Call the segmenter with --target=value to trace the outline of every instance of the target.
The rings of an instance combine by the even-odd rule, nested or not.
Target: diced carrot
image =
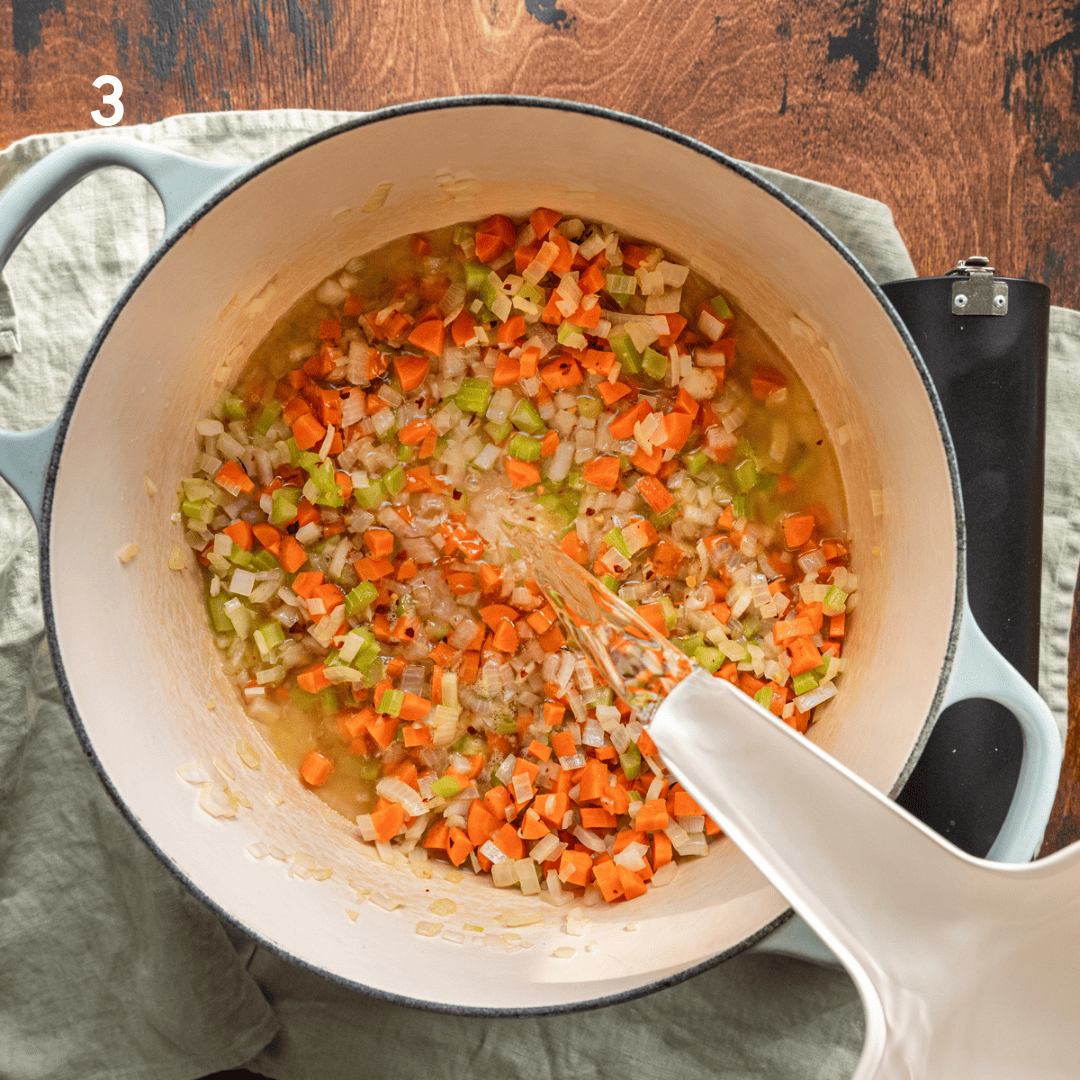
[[[493,377],[493,383],[496,388],[500,388],[512,385],[518,381],[521,376],[521,365],[519,361],[504,353],[500,353],[496,361],[495,371]]]
[[[518,489],[528,487],[540,482],[541,477],[539,469],[536,465],[513,458],[508,457],[504,459],[504,467],[507,476],[510,480],[513,488]]]
[[[654,434],[651,440],[653,446],[663,449],[680,450],[685,444],[690,434],[692,423],[692,417],[682,412],[671,412],[662,417],[662,437],[659,432]]]
[[[393,742],[400,722],[396,717],[378,714],[373,711],[371,715],[365,723],[365,727],[372,738],[381,748],[386,749]]]
[[[667,828],[669,821],[669,817],[665,803],[663,799],[657,799],[643,803],[634,820],[635,829],[646,832],[653,832]]]
[[[306,414],[297,418],[292,427],[293,436],[297,446],[300,450],[308,450],[323,441],[327,430],[312,414]]]
[[[619,381],[614,383],[604,380],[597,385],[597,389],[605,405],[610,405],[624,397],[632,392],[631,387]]]
[[[286,534],[281,540],[279,560],[286,573],[295,573],[307,560],[307,553],[303,547],[293,536]]]
[[[620,881],[619,868],[613,861],[599,861],[592,866],[593,875],[605,901],[613,902],[623,896],[623,888]]]
[[[823,605],[821,601],[817,601],[808,604],[804,603],[800,603],[797,608],[799,615],[807,619],[811,627],[812,633],[817,633],[822,629],[824,616],[823,613]]]
[[[526,840],[540,839],[551,831],[541,819],[533,808],[529,807],[525,811],[521,828],[522,838]]]
[[[551,727],[561,723],[566,711],[566,706],[556,702],[546,701],[543,708],[543,716],[545,725]],[[574,753],[574,749],[570,749],[565,755],[560,753],[553,737],[552,744],[557,756],[568,756]],[[574,746],[572,738],[569,745]]]
[[[546,459],[555,455],[559,445],[559,434],[555,431],[548,431],[541,441],[541,459]]]
[[[652,562],[656,573],[662,577],[674,578],[686,556],[680,547],[666,540],[661,540],[657,545],[652,555]]]
[[[505,854],[511,858],[516,860],[525,858],[525,846],[522,839],[518,834],[513,824],[506,822],[492,836],[493,843]]]
[[[581,274],[578,281],[579,287],[585,295],[595,294],[605,287],[605,279],[601,268],[595,264],[591,264],[588,269]]]
[[[815,517],[811,514],[796,514],[785,517],[782,522],[786,546],[792,550],[802,547],[811,537],[815,524]]]
[[[588,548],[575,531],[570,531],[560,543],[560,550],[580,565],[584,565],[587,561],[588,555]],[[536,629],[531,615],[528,620],[531,626]],[[550,623],[544,626],[545,631]]]
[[[621,887],[623,891],[623,895],[626,900],[631,900],[646,893],[647,886],[638,873],[618,864],[617,870]]]
[[[394,546],[394,536],[389,530],[381,528],[368,529],[363,535],[365,543],[372,556],[377,558],[390,556],[393,552]]]
[[[654,871],[672,861],[673,851],[670,839],[664,832],[655,832],[652,837],[653,845],[653,865]]]
[[[551,757],[553,748],[534,739],[533,739],[525,751],[541,761],[547,762]]]
[[[843,612],[829,617],[829,632],[828,636],[831,638],[843,638],[845,634],[846,613]]]
[[[450,827],[444,818],[439,818],[428,830],[422,842],[422,847],[432,850],[448,850]]]
[[[559,651],[566,643],[566,638],[557,624],[553,624],[547,631],[537,637],[537,641],[546,653],[553,653]]]
[[[552,734],[551,739],[551,745],[557,757],[568,757],[572,756],[577,752],[577,748],[572,736],[568,731],[560,731]],[[561,705],[558,708],[565,710]]]
[[[653,410],[648,401],[642,398],[632,407],[616,416],[609,425],[609,432],[612,438],[617,440],[633,438],[634,428],[637,423],[645,419]]]
[[[509,318],[498,327],[496,335],[497,341],[501,344],[511,344],[525,335],[525,321],[523,315],[516,315]]]
[[[758,369],[751,378],[751,387],[753,396],[762,401],[775,391],[786,387],[787,381],[785,377],[781,372],[774,368],[765,366]]]
[[[787,641],[787,648],[791,656],[789,667],[791,675],[795,676],[806,672],[821,665],[822,661],[821,653],[808,637],[798,637]]]
[[[618,457],[599,457],[586,461],[583,465],[583,474],[585,481],[607,491],[612,491],[618,485],[620,464]]]
[[[617,826],[617,818],[608,811],[598,807],[581,807],[580,812],[581,822],[584,827],[589,829],[606,828],[613,828]]]
[[[594,758],[590,758],[586,763],[581,777],[579,781],[579,796],[578,801],[582,803],[600,799],[607,789],[609,772],[606,766]]]
[[[575,360],[565,355],[552,362],[539,368],[539,376],[547,387],[553,392],[581,384],[585,380],[581,369]]]
[[[326,664],[320,662],[301,672],[297,676],[297,683],[300,688],[310,693],[314,694],[330,685],[325,675]]]
[[[635,612],[661,636],[667,638],[669,633],[663,611],[659,603],[643,604],[638,606]]]
[[[479,666],[480,656],[479,652],[470,650],[462,654],[462,661],[458,671],[460,681],[465,685],[470,685],[476,681],[479,671]]]
[[[254,535],[252,525],[241,519],[234,522],[222,530],[225,535],[229,536],[238,547],[247,552],[251,552],[254,547]]]
[[[787,473],[781,473],[777,478],[777,486],[776,490],[779,495],[789,494],[795,491],[799,485],[796,479]]]
[[[450,860],[456,866],[460,866],[468,857],[474,846],[464,831],[459,828],[451,828],[449,834],[449,845],[447,849]]]
[[[463,347],[476,337],[476,321],[467,310],[463,309],[455,318],[450,327],[452,337],[456,346]]]
[[[253,535],[266,550],[277,556],[280,550],[282,535],[278,529],[268,523],[263,523],[252,526]]]
[[[664,513],[674,502],[673,497],[660,481],[650,476],[642,476],[637,483],[637,489],[641,496],[655,513],[660,514]]]
[[[799,616],[793,619],[781,620],[774,623],[773,630],[774,644],[779,645],[794,638],[811,636],[815,631],[809,619],[804,616]]]
[[[469,806],[467,818],[467,827],[469,840],[475,847],[479,848],[493,835],[500,825],[500,819],[487,807],[482,799],[477,798],[472,800]]]
[[[539,816],[550,823],[557,829],[561,828],[561,824],[570,806],[569,795],[564,792],[556,792],[549,794],[543,794],[536,797],[533,806]],[[497,790],[506,791],[505,787]],[[509,805],[509,793],[508,798],[507,805]]]
[[[556,224],[561,220],[562,216],[558,211],[541,207],[534,211],[529,220],[537,239],[542,241]]]
[[[417,723],[406,725],[403,730],[403,739],[404,745],[408,748],[419,746],[430,745],[432,741],[432,733],[430,728],[423,724]]]
[[[432,704],[429,700],[406,691],[403,703],[399,712],[399,717],[404,721],[415,721],[426,717],[432,708]]]
[[[513,624],[505,621],[499,625],[494,634],[492,643],[495,649],[506,654],[511,654],[516,651],[519,643],[519,636]]]
[[[559,250],[559,254],[551,265],[551,270],[555,273],[560,274],[569,272],[572,268],[576,249],[576,245],[572,248],[570,242],[556,231],[555,233],[550,234],[549,238]]]
[[[333,763],[330,758],[318,751],[312,749],[305,756],[300,767],[300,774],[302,778],[309,786],[314,787],[322,786],[328,779],[333,769]]]
[[[518,616],[518,611],[506,604],[495,603],[480,608],[478,613],[491,630],[495,630],[501,622],[508,620],[513,622]]]
[[[558,876],[564,884],[583,886],[587,885],[594,869],[592,860],[588,853],[575,850],[565,850],[560,857]]]
[[[215,481],[221,486],[227,489],[234,488],[245,494],[251,494],[255,488],[254,482],[237,462],[231,460],[224,463],[215,476]]]
[[[679,790],[672,793],[672,813],[677,817],[702,815],[704,811],[692,796],[684,790]]]
[[[646,756],[651,757],[656,755],[658,751],[656,745],[647,731],[643,731],[638,738],[637,743],[638,748],[641,753]]]
[[[315,590],[323,583],[324,577],[322,571],[311,571],[297,574],[293,582],[292,591],[304,599],[309,599],[315,594]]]

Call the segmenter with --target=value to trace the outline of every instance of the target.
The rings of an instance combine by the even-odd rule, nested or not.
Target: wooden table
[[[0,27],[0,145],[35,132],[91,128],[91,110],[109,113],[92,81],[104,73],[121,78],[125,126],[187,111],[298,107],[363,110],[414,99],[483,92],[534,94],[591,102],[648,117],[740,157],[859,192],[890,204],[920,275],[939,274],[968,254],[987,254],[999,273],[1047,281],[1056,304],[1080,308],[1080,10],[1060,0],[969,0],[952,6],[926,0],[887,5],[874,0],[753,0],[651,4],[592,0],[389,0],[385,2],[176,5],[124,0],[86,10],[60,0],[13,0],[13,19]],[[1046,852],[1080,838],[1080,628],[1074,607],[1070,663],[1070,741]]]

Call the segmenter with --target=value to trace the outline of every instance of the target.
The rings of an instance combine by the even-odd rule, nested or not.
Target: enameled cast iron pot
[[[884,793],[897,791],[918,757],[938,710],[962,696],[994,697],[1018,713],[1026,748],[1017,795],[991,857],[1024,862],[1032,856],[1048,816],[1060,761],[1060,738],[1047,708],[1023,679],[993,651],[965,611],[963,523],[956,468],[941,411],[915,346],[870,276],[827,231],[776,189],[705,145],[639,119],[548,99],[472,98],[414,104],[373,113],[248,167],[223,168],[115,138],[87,138],[56,151],[13,183],[0,199],[0,267],[37,216],[80,178],[100,166],[123,164],[146,176],[166,204],[166,237],[115,305],[79,371],[63,415],[46,430],[0,438],[0,471],[28,501],[40,529],[42,593],[54,663],[75,728],[115,801],[166,866],[219,913],[286,956],[363,990],[435,1008],[475,1011],[551,1011],[613,1001],[684,978],[772,934],[771,948],[814,947],[787,923],[788,905],[728,840],[632,905],[598,905],[583,939],[561,933],[565,912],[467,876],[459,885],[386,866],[275,759],[220,673],[196,576],[167,569],[168,554],[181,537],[171,496],[194,459],[194,427],[276,319],[301,295],[344,262],[400,235],[541,205],[614,224],[622,233],[654,239],[735,296],[798,368],[832,436],[845,424],[851,437],[834,441],[846,491],[861,601],[847,645],[842,694],[822,708],[810,737]],[[466,923],[504,934],[507,919],[540,911],[543,922],[514,930],[536,946],[511,953],[417,936],[415,926],[442,895],[458,903],[447,929]],[[176,769],[221,755],[254,805],[228,820],[208,817]],[[260,840],[310,855],[334,875],[322,883],[290,876],[281,861],[253,858],[245,849]],[[87,632],[104,609],[123,630],[123,664],[112,639]],[[403,902],[392,912],[356,900],[348,880]],[[260,747],[261,768],[242,766],[234,748],[239,735]],[[141,548],[133,562],[121,566],[116,553],[132,541]],[[577,946],[572,960],[553,958],[558,946]],[[152,500],[144,492],[144,474],[162,489]]]

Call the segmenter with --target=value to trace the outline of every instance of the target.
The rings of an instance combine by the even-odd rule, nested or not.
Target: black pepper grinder
[[[1023,279],[996,277],[987,257],[975,256],[959,262],[947,275],[898,281],[881,286],[911,334],[925,362],[941,402],[956,452],[966,521],[968,598],[973,615],[992,644],[1037,688],[1043,500],[1046,371],[1050,295],[1046,285]],[[1018,724],[1007,710],[993,702],[978,699],[956,703],[942,712],[920,759],[897,802],[963,850],[981,857],[988,851],[1006,815],[1018,775],[1022,746]]]

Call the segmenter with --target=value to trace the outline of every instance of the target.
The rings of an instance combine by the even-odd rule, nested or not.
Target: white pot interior
[[[634,991],[736,948],[786,910],[786,904],[729,841],[683,868],[675,882],[632,903],[594,906],[584,938],[562,933],[566,910],[492,888],[487,879],[422,878],[384,865],[353,837],[354,829],[298,784],[272,755],[220,673],[196,577],[167,569],[168,553],[181,538],[172,493],[193,462],[193,426],[274,320],[323,275],[398,235],[544,204],[660,242],[734,296],[792,360],[813,394],[836,448],[845,485],[861,600],[845,652],[851,662],[838,698],[821,709],[811,737],[882,791],[893,790],[920,745],[946,660],[957,582],[956,518],[946,453],[924,384],[892,322],[850,264],[818,231],[755,183],[680,142],[612,119],[558,109],[502,105],[409,112],[333,135],[257,174],[188,229],[151,270],[119,313],[87,375],[67,430],[48,530],[48,570],[62,672],[100,767],[140,826],[182,876],[245,927],[300,960],[364,987],[435,1004],[492,1009],[553,1008]],[[212,818],[196,807],[197,792],[175,770],[224,758],[254,806],[228,820]],[[287,863],[246,853],[258,840],[309,854],[334,873],[326,882],[289,877]],[[463,945],[415,935],[419,920],[484,926]],[[402,901],[392,913],[357,899],[349,880]],[[485,935],[512,932],[534,945],[511,953],[482,944]],[[259,748],[261,768],[248,770],[234,750],[240,736]],[[454,899],[458,912],[440,919],[427,910],[437,896]],[[365,212],[363,206],[380,184],[392,184],[382,208]],[[505,918],[539,912],[539,924],[510,928]],[[139,556],[123,567],[116,552],[133,541]],[[571,960],[551,955],[560,946],[577,947]],[[97,629],[105,612],[117,633]],[[162,489],[147,497],[144,474]]]

